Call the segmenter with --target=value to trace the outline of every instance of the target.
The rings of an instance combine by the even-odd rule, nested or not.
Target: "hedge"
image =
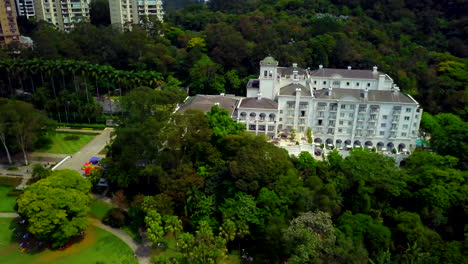
[[[66,128],[81,129],[85,129],[102,130],[106,128],[106,125],[104,124],[88,124],[70,123],[58,123],[58,127]]]
[[[12,177],[0,176],[0,185],[8,186],[12,186],[15,187],[19,185],[21,183],[22,179],[23,178],[17,177]]]

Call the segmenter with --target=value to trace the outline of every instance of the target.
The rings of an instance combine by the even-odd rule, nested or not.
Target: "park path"
[[[84,163],[89,162],[89,159],[94,156],[98,156],[98,154],[110,141],[113,128],[107,128],[103,130],[103,131],[87,144],[74,154],[73,154],[71,159],[69,159],[62,164],[58,169],[69,169],[78,171],[81,175],[82,171],[81,168]]]
[[[15,213],[7,213],[3,212],[2,214],[0,211],[0,218],[14,218],[19,217],[19,214]]]

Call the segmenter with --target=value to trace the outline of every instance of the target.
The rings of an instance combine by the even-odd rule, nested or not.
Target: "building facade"
[[[413,150],[416,144],[422,112],[419,104],[409,95],[402,93],[389,76],[379,71],[375,66],[370,70],[353,70],[350,66],[346,69],[330,69],[320,66],[315,70],[299,68],[296,63],[289,67],[279,67],[277,61],[270,56],[260,62],[260,73],[258,78],[250,80],[247,85],[247,97],[237,99],[232,116],[237,122],[245,124],[248,131],[258,134],[264,134],[273,139],[290,133],[294,130],[299,138],[305,137],[307,130],[311,130],[314,142],[318,145],[324,144],[331,147],[346,148],[360,147],[391,151],[395,149],[399,151]],[[212,98],[212,102],[220,100],[227,95],[219,95],[218,99]]]
[[[131,30],[133,25],[137,24],[141,24],[144,19],[151,15],[156,16],[162,23],[164,14],[163,8],[163,4],[161,0],[109,0],[109,4],[111,20],[111,24],[115,27],[121,30]]]
[[[84,19],[89,19],[89,0],[34,0],[34,7],[37,20],[43,20],[49,22],[54,25],[59,29],[68,32],[73,28],[73,24],[80,21]]]
[[[7,44],[14,42],[19,42],[20,35],[16,20],[16,13],[15,0],[0,0],[0,45]]]
[[[33,17],[35,16],[34,1],[32,0],[16,0],[17,15],[20,16],[24,16],[28,18]]]

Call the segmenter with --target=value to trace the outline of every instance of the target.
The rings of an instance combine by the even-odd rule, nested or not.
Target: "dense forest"
[[[91,23],[80,21],[70,33],[61,32],[45,22],[21,21],[22,32],[34,40],[34,49],[19,49],[13,45],[0,50],[0,96],[27,101],[59,122],[101,122],[105,119],[96,103],[99,99],[120,97],[119,126],[104,163],[107,169],[89,177],[95,182],[102,176],[109,180],[112,192],[117,195],[128,210],[116,213],[134,228],[145,226],[150,240],[157,245],[173,233],[179,245],[173,255],[154,259],[153,263],[221,263],[227,255],[238,255],[243,263],[416,263],[467,263],[468,238],[468,173],[468,129],[467,2],[462,0],[441,1],[369,0],[212,0],[206,5],[189,3],[194,1],[175,1],[168,5],[164,24],[151,19],[130,32],[119,32],[110,27],[106,0],[96,0],[92,7]],[[374,65],[391,76],[404,92],[413,95],[429,114],[424,115],[421,128],[431,135],[430,145],[437,152],[416,151],[398,167],[393,159],[374,152],[356,149],[345,159],[333,151],[324,161],[317,161],[307,152],[295,157],[267,142],[266,138],[248,134],[223,111],[215,106],[207,115],[192,110],[182,115],[172,113],[188,94],[214,94],[226,92],[244,96],[246,80],[258,74],[258,62],[268,55],[274,56],[283,66],[297,62],[301,67],[316,68],[320,63],[327,67],[369,69]],[[4,103],[2,107],[10,110],[13,105]]]

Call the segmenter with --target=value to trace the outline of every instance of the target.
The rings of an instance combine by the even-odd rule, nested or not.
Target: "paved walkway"
[[[88,144],[81,148],[81,150],[72,155],[72,158],[63,163],[58,169],[69,169],[78,171],[81,175],[82,171],[81,168],[84,163],[89,162],[89,159],[94,156],[99,156],[98,154],[110,141],[113,128],[106,128],[102,133],[98,135],[92,140]]]
[[[0,218],[14,218],[19,217],[19,214],[15,213],[0,213]]]

